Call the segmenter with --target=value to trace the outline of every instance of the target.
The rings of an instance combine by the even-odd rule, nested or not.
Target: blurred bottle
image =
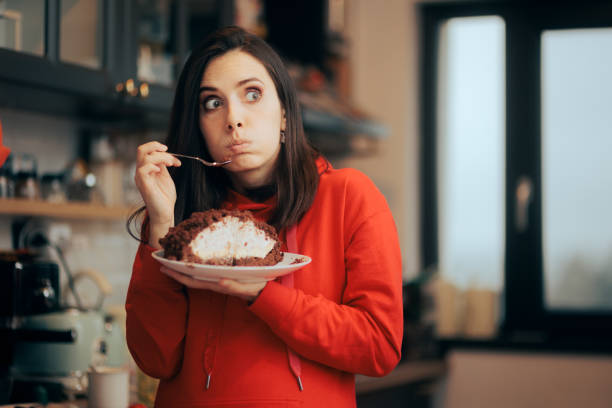
[[[96,177],[97,183],[97,187],[102,197],[104,204],[112,206],[124,204],[124,193],[122,179],[125,172],[125,166],[117,157],[115,148],[108,134],[101,134],[94,138],[91,147],[91,160],[90,167],[92,172]]]
[[[17,156],[18,170],[15,176],[15,197],[20,198],[35,200],[40,198],[40,188],[37,176],[37,162],[35,156],[31,154],[23,153]]]
[[[66,194],[69,201],[90,202],[96,202],[101,201],[96,193],[97,178],[91,171],[85,160],[79,158],[69,165],[65,174],[66,186]]]
[[[11,198],[15,196],[15,192],[14,175],[12,162],[13,156],[11,153],[0,168],[0,198]]]
[[[67,201],[67,199],[63,173],[45,173],[41,178],[41,192],[43,200],[50,202],[58,203],[62,203]]]

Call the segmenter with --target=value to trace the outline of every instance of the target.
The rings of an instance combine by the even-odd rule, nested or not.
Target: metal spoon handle
[[[202,159],[198,158],[199,157],[190,156],[182,154],[174,153],[168,153],[170,154],[177,157],[180,157],[192,159],[200,161],[203,161],[207,163],[210,163],[208,162],[207,162]]]
[[[182,154],[174,153],[169,153],[171,152],[168,153],[176,157],[181,157],[196,160],[207,166],[211,166],[214,167],[218,166],[222,166],[231,162],[231,160],[229,160],[222,162],[210,162],[205,160],[198,157],[190,156]]]

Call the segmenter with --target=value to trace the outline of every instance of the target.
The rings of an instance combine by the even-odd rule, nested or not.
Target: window
[[[501,289],[503,296],[500,336],[510,341],[519,337],[554,347],[612,348],[612,230],[612,163],[610,155],[612,148],[612,98],[612,3],[592,0],[583,2],[547,2],[433,3],[421,5],[423,44],[422,87],[422,242],[424,267],[434,266],[459,287],[482,286]]]
[[[542,212],[545,307],[551,309],[593,310],[612,310],[612,217],[609,212],[612,207],[612,104],[610,97],[612,93],[612,52],[601,52],[612,49],[612,28],[591,28],[593,29],[545,30],[542,34],[542,71]]]
[[[440,37],[437,106],[437,130],[436,143],[438,212],[439,260],[438,267],[442,274],[461,288],[475,287],[499,290],[502,286],[503,276],[504,227],[503,223],[504,203],[505,134],[504,21],[496,16],[451,18],[440,26]]]

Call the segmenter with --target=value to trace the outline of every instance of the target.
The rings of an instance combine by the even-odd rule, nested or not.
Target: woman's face
[[[274,83],[263,64],[249,54],[239,50],[233,50],[213,59],[206,68],[201,82],[199,100],[200,104],[199,125],[213,160],[218,161],[231,158],[232,162],[224,167],[228,171],[235,187],[252,188],[272,182],[272,176],[280,149],[280,132],[285,130],[284,113],[280,103]]]

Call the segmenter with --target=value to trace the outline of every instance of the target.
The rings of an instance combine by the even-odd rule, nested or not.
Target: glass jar
[[[15,177],[15,197],[35,200],[40,198],[40,188],[37,176],[37,165],[36,158],[30,154],[22,154],[17,157],[18,161],[18,171]]]
[[[0,198],[12,198],[15,194],[14,177],[12,165],[12,155],[9,155],[4,164],[0,168]]]
[[[38,199],[40,196],[39,186],[37,178],[35,173],[31,172],[18,172],[15,179],[15,197],[20,198],[34,200]]]
[[[67,198],[63,174],[59,173],[46,173],[41,178],[41,191],[42,199],[46,201],[51,202],[62,203],[67,201]]]

